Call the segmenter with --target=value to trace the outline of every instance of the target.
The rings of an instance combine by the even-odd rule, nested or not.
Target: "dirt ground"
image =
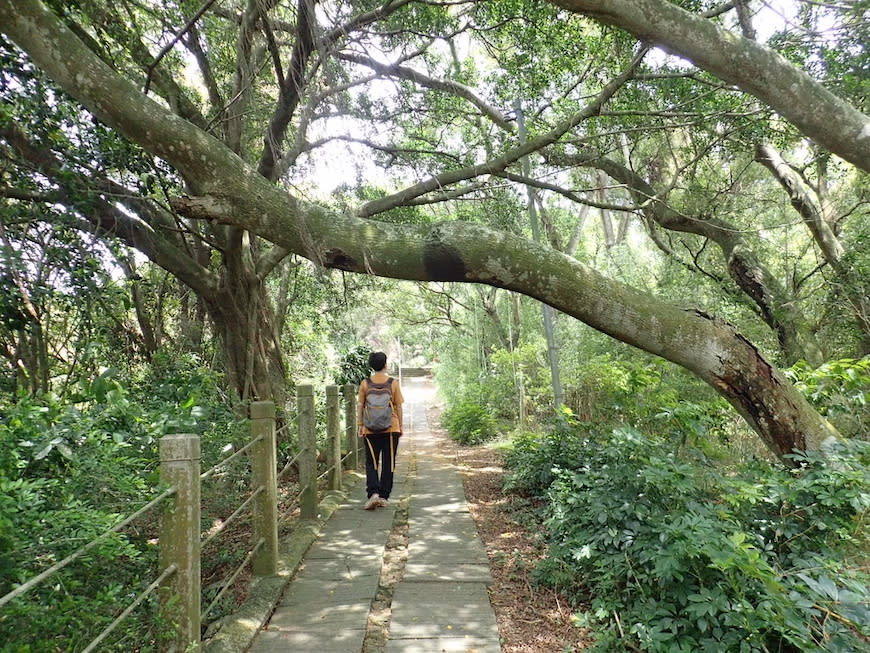
[[[489,447],[461,447],[445,436],[443,450],[462,470],[466,495],[471,512],[488,553],[493,580],[489,595],[497,617],[503,653],[571,653],[584,650],[588,642],[585,631],[574,626],[571,620],[572,610],[566,598],[551,590],[535,585],[531,577],[534,562],[542,556],[545,548],[538,536],[512,518],[515,511],[501,490],[504,471],[499,452]],[[439,422],[438,408],[431,408],[429,412],[430,429],[437,430]]]

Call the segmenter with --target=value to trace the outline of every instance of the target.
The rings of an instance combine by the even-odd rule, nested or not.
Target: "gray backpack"
[[[389,378],[385,383],[375,383],[369,378],[367,384],[363,416],[363,425],[371,432],[385,432],[389,430],[391,425],[393,412],[392,405],[392,384],[393,378]]]

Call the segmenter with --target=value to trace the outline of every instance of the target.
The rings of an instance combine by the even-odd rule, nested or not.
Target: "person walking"
[[[365,439],[366,477],[366,489],[367,499],[363,507],[368,510],[386,506],[392,490],[398,444],[402,433],[403,415],[402,411],[403,397],[398,379],[389,376],[386,371],[387,357],[384,352],[374,352],[369,355],[368,363],[373,372],[371,376],[361,382],[358,395],[358,409],[359,437]]]

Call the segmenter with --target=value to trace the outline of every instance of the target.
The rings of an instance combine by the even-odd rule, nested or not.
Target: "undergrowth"
[[[866,522],[870,500],[869,443],[853,440],[830,445],[825,452],[796,456],[796,470],[761,461],[737,465],[714,465],[699,451],[690,447],[678,448],[627,427],[606,430],[576,425],[546,436],[528,434],[518,437],[507,457],[507,490],[527,496],[546,497],[545,534],[550,553],[535,571],[538,581],[566,592],[576,600],[578,625],[590,626],[597,635],[593,651],[625,651],[854,652],[870,650],[870,591],[868,587]]]
[[[112,369],[80,385],[72,396],[62,399],[53,395],[18,397],[16,401],[0,403],[0,572],[0,597],[6,594],[102,534],[161,492],[157,451],[159,438],[168,433],[191,432],[202,434],[203,468],[225,457],[225,445],[246,435],[230,410],[222,405],[214,376],[194,363],[176,358],[139,383],[122,382]],[[157,575],[157,539],[160,510],[154,509],[111,536],[30,591],[0,608],[0,653],[43,653],[81,650],[147,587]],[[172,635],[172,626],[154,618],[156,607],[152,594],[100,646],[100,651],[155,651]],[[224,517],[238,505],[240,492],[228,481],[204,497],[203,520],[206,529],[216,514]],[[220,561],[203,561],[203,576]],[[222,482],[225,475],[216,473],[212,485]]]

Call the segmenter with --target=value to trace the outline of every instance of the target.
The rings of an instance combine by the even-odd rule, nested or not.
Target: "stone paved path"
[[[408,554],[402,578],[393,589],[388,641],[384,653],[439,653],[443,652],[496,653],[500,652],[498,630],[486,587],[491,581],[486,554],[466,505],[460,472],[437,451],[437,443],[426,422],[426,407],[433,397],[431,384],[420,379],[404,379],[405,409],[405,431],[399,449],[395,488],[388,507],[368,512],[361,509],[365,494],[362,483],[328,521],[321,536],[306,554],[303,567],[289,584],[274,614],[248,650],[252,653],[271,653],[291,651],[318,653],[361,653],[371,605],[378,588],[385,547],[395,516],[397,505],[408,499]]]

